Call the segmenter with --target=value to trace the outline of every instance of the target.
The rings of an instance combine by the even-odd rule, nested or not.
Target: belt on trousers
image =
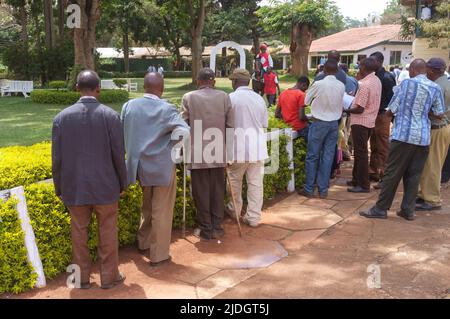
[[[442,124],[440,125],[432,125],[431,128],[433,130],[444,128],[448,126],[450,124]]]

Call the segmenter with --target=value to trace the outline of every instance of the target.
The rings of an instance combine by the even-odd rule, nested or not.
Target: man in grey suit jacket
[[[171,240],[173,213],[176,196],[176,182],[175,164],[172,159],[172,149],[176,142],[171,136],[186,137],[190,134],[190,128],[181,117],[175,106],[161,99],[164,89],[164,81],[161,75],[157,73],[148,73],[144,80],[145,93],[143,97],[132,100],[124,105],[122,112],[127,157],[128,183],[134,185],[138,179],[144,194],[141,222],[138,234],[138,246],[141,253],[149,256],[151,261],[150,266],[156,266],[170,259],[169,251]]]
[[[98,252],[101,265],[101,288],[108,289],[124,281],[125,277],[119,272],[117,215],[120,194],[125,191],[127,182],[123,135],[119,114],[108,107],[101,104],[97,101],[100,91],[100,79],[94,71],[87,70],[80,73],[77,79],[77,88],[83,97],[75,104],[64,110],[54,118],[52,137],[53,142],[52,147],[53,176],[56,194],[70,210],[71,218],[73,263],[79,266],[81,271],[81,289],[90,289],[90,279],[91,263],[88,245],[88,228],[93,212],[95,211],[99,228],[99,241]]]

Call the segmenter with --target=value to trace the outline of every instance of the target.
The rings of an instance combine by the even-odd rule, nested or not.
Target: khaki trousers
[[[72,246],[73,264],[79,265],[81,272],[81,283],[88,283],[90,280],[91,262],[88,245],[88,234],[89,226],[93,212],[95,211],[98,223],[98,255],[101,267],[101,281],[103,285],[108,285],[119,279],[119,272],[118,267],[119,263],[118,250],[118,226],[117,228],[118,202],[108,205],[72,206],[68,208],[71,215],[71,228]]]
[[[375,128],[373,130],[370,140],[370,144],[371,152],[369,168],[370,168],[370,173],[374,173],[384,175],[385,167],[389,154],[389,148],[390,150],[389,142],[391,122],[391,118],[384,113],[379,115],[376,120]]]
[[[144,250],[150,249],[150,260],[155,263],[163,261],[169,258],[169,253],[171,241],[173,213],[176,197],[176,188],[177,184],[176,179],[175,168],[174,170],[172,180],[169,186],[159,187],[154,186],[150,187],[143,187],[143,201],[140,226],[138,232],[138,241],[139,249]]]
[[[435,207],[441,206],[441,195],[440,188],[442,168],[443,168],[448,153],[450,141],[450,124],[444,128],[431,130],[431,138],[430,151],[421,179],[418,197],[422,199],[429,204]]]
[[[236,208],[234,208],[232,202],[227,205],[231,211],[241,213],[243,204],[242,193],[243,176],[246,176],[247,186],[247,195],[248,205],[245,217],[248,221],[259,223],[261,220],[261,213],[263,205],[264,188],[263,184],[264,172],[264,162],[251,163],[236,163],[230,166],[228,169],[229,176],[236,202]]]

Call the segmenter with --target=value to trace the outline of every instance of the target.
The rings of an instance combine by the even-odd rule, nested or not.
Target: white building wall
[[[354,62],[355,64],[359,55],[364,55],[369,56],[373,53],[379,51],[383,53],[385,60],[384,64],[387,66],[390,64],[390,57],[391,51],[402,51],[401,58],[401,65],[405,66],[411,62],[412,52],[412,44],[387,44],[385,45],[380,45],[372,47],[371,48],[354,53]],[[308,65],[310,69],[316,67],[311,65],[311,57],[316,56],[320,56],[320,54],[314,53],[310,53],[308,60]],[[342,52],[342,55],[348,55],[349,53]]]

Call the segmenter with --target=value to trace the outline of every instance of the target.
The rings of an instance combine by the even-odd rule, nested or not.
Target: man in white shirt
[[[162,77],[164,78],[164,68],[160,65],[158,65],[158,67],[157,71],[161,76]]]
[[[314,197],[315,185],[318,185],[319,194],[320,198],[327,198],[328,194],[329,182],[335,154],[335,150],[338,139],[339,121],[342,116],[343,110],[342,102],[344,98],[345,90],[345,85],[336,78],[339,69],[337,61],[330,59],[325,63],[324,71],[326,76],[323,80],[315,82],[307,92],[305,102],[306,105],[311,105],[312,121],[309,131],[306,161],[306,180],[304,189],[300,194],[309,198]]]
[[[247,192],[248,204],[247,211],[242,221],[251,227],[257,227],[261,220],[261,214],[263,203],[264,185],[263,187],[264,167],[264,162],[268,157],[267,143],[264,128],[268,128],[268,114],[266,105],[264,99],[250,88],[249,85],[251,78],[250,73],[244,69],[236,69],[230,77],[235,92],[230,94],[233,109],[235,118],[235,126],[233,160],[233,164],[228,167],[228,172],[237,207],[235,207],[230,203],[227,208],[227,212],[231,217],[235,218],[235,210],[240,215],[243,206],[242,195],[242,185],[245,174],[248,188]]]

